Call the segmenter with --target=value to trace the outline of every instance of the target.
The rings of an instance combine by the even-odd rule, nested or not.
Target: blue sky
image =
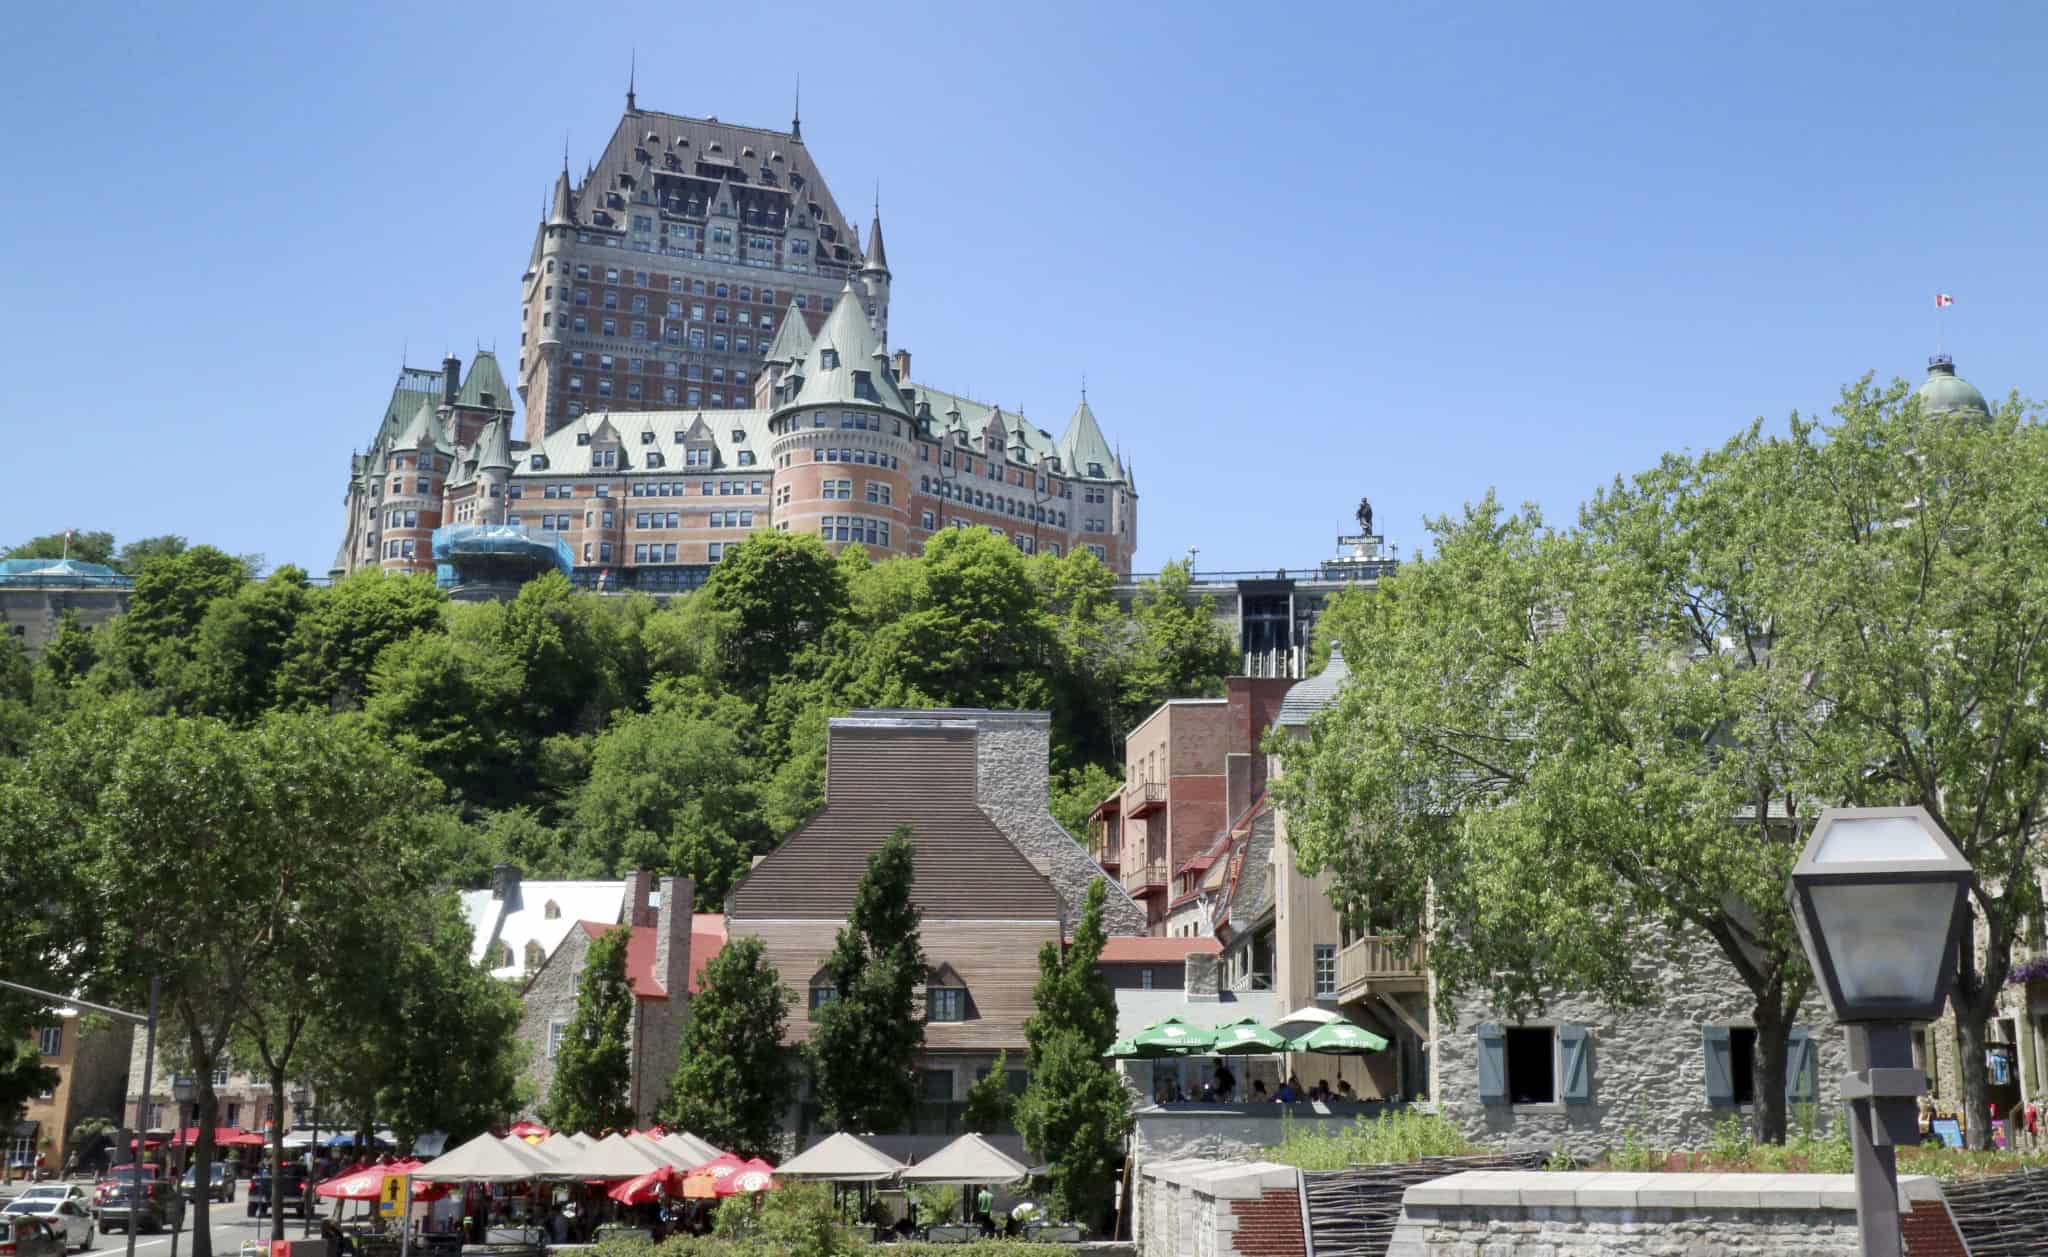
[[[0,94],[8,124],[0,318],[1,543],[70,525],[134,536],[169,532],[325,572],[335,550],[348,454],[370,436],[403,352],[418,366],[483,345],[517,357],[518,280],[566,132],[578,172],[615,126],[634,44],[643,107],[781,127],[802,74],[805,140],[849,213],[880,187],[894,283],[891,330],[927,382],[997,401],[1058,432],[1086,375],[1091,404],[1138,471],[1142,570],[1198,545],[1201,568],[1302,566],[1326,554],[1363,493],[1405,554],[1422,539],[1421,521],[1494,489],[1564,514],[1605,479],[1793,409],[1823,409],[1862,372],[1918,378],[1933,347],[1935,291],[1955,293],[1947,339],[1961,372],[1991,395],[2036,390],[2044,320],[2043,11],[2027,5],[1607,5],[861,5],[669,8],[644,23],[580,21],[559,6],[10,6],[0,16]]]

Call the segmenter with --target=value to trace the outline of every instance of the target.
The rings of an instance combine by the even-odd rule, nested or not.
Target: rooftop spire
[[[636,95],[635,91],[637,72],[637,46],[631,50],[629,57],[629,84],[626,96],[626,108],[628,112],[637,112]]]
[[[796,74],[795,91],[795,97],[792,122],[791,135],[793,140],[801,140],[801,124],[800,113],[801,81],[800,71]]]
[[[879,214],[879,185],[877,181],[874,208],[874,214],[867,246],[863,271],[879,271],[886,275],[888,269]]]

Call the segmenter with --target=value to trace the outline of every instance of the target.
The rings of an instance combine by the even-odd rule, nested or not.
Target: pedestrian
[[[1297,1101],[1301,1098],[1294,1086],[1294,1081],[1291,1077],[1281,1083],[1274,1095],[1274,1103],[1292,1103]]]
[[[1225,1063],[1219,1060],[1213,1077],[1212,1084],[1215,1099],[1220,1102],[1227,1103],[1233,1099],[1236,1083],[1234,1075]]]
[[[992,1211],[994,1199],[991,1191],[987,1185],[982,1185],[976,1196],[976,1207],[977,1219],[982,1234],[985,1238],[994,1236],[995,1229],[992,1217]]]
[[[1255,1079],[1252,1083],[1251,1092],[1249,1098],[1251,1102],[1258,1103],[1268,1102],[1269,1098],[1263,1079]]]
[[[1352,1087],[1348,1080],[1339,1079],[1337,1099],[1345,1103],[1355,1102],[1356,1096]]]

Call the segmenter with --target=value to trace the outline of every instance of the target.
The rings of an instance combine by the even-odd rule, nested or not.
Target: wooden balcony
[[[1099,849],[1096,855],[1097,861],[1105,872],[1113,876],[1117,875],[1120,870],[1121,857],[1120,848]]]
[[[1133,895],[1144,895],[1164,892],[1169,884],[1169,879],[1166,861],[1162,859],[1140,864],[1134,861],[1127,887]]]
[[[1164,784],[1147,781],[1129,788],[1126,792],[1130,800],[1127,815],[1137,819],[1161,810],[1166,806],[1167,792]]]
[[[1338,953],[1338,999],[1347,1000],[1373,994],[1424,990],[1426,985],[1426,949],[1419,940],[1404,948],[1377,936],[1363,936]]]

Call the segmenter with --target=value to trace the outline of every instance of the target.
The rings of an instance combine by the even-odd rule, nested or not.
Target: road
[[[246,1217],[246,1205],[239,1195],[233,1203],[214,1203],[208,1212],[214,1257],[236,1257],[245,1241],[254,1241],[267,1247],[270,1236],[271,1219]],[[167,1232],[155,1234],[146,1231],[137,1236],[136,1253],[150,1257],[168,1257],[172,1236]],[[126,1235],[117,1228],[108,1234],[94,1234],[94,1251],[103,1254],[125,1252]],[[178,1257],[186,1257],[193,1248],[192,1215],[188,1208],[185,1227],[178,1236]],[[304,1222],[288,1213],[285,1222],[286,1239],[298,1239],[304,1236]]]

